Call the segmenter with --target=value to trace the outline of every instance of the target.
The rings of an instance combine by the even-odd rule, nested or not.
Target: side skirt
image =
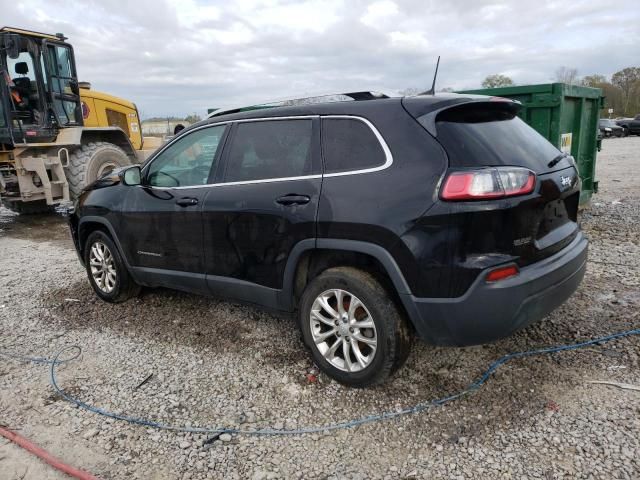
[[[197,294],[216,297],[231,301],[258,305],[271,310],[288,311],[287,306],[280,303],[282,290],[274,289],[237,279],[203,274],[143,267],[130,267],[131,273],[140,284],[150,287],[162,287]]]

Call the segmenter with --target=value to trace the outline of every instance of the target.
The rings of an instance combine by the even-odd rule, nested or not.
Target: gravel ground
[[[311,383],[305,375],[315,370],[290,319],[276,317],[252,308],[160,289],[144,291],[138,299],[119,305],[104,304],[93,295],[73,249],[64,223],[56,217],[17,217],[0,209],[0,351],[50,357],[66,345],[82,345],[83,356],[59,368],[59,382],[67,392],[86,402],[112,411],[177,425],[293,428],[327,424],[401,408],[457,391],[473,381],[490,362],[510,352],[578,341],[640,326],[640,137],[605,140],[597,168],[601,191],[582,215],[583,228],[591,240],[589,269],[580,290],[563,306],[539,323],[507,339],[485,346],[456,349],[417,344],[405,367],[387,385],[367,390],[348,389],[320,375]],[[77,408],[57,396],[49,384],[47,367],[7,360],[0,361],[0,423],[15,429],[65,460],[104,479],[299,478],[640,478],[640,392],[588,382],[599,379],[640,385],[640,338],[635,337],[573,352],[516,360],[502,367],[483,389],[461,400],[414,415],[339,431],[282,437],[225,436],[206,444],[207,436],[156,430],[109,419]],[[0,439],[0,478],[55,479],[63,477],[16,447]],[[136,386],[152,373],[145,385]]]

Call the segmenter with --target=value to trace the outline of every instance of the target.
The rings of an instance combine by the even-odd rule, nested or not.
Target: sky
[[[598,1],[507,1],[459,0],[441,1],[419,0],[234,0],[220,1],[174,0],[106,0],[92,1],[34,0],[0,0],[1,24],[50,33],[63,32],[74,46],[80,81],[89,81],[95,89],[132,100],[137,104],[142,117],[205,114],[208,108],[244,105],[309,94],[372,90],[395,93],[408,88],[429,89],[437,56],[442,55],[436,88],[477,88],[488,74],[502,73],[520,84],[546,83],[555,79],[555,71],[562,66],[577,69],[580,76],[597,73],[608,76],[624,67],[640,65],[640,0]]]

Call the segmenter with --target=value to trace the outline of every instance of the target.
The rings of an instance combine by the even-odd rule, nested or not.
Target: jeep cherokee
[[[135,295],[142,286],[170,288],[260,305],[271,309],[295,313],[304,340],[319,368],[341,383],[362,387],[382,382],[405,362],[414,336],[432,344],[460,346],[492,342],[538,320],[565,301],[577,289],[586,269],[587,243],[577,224],[580,181],[574,160],[557,149],[518,117],[519,103],[507,99],[453,94],[396,98],[364,94],[351,96],[356,100],[226,111],[185,129],[142,165],[123,168],[98,180],[81,194],[69,219],[75,245],[95,293],[106,302],[121,302]]]

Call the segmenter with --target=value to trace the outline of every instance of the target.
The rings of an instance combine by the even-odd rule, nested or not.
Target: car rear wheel
[[[141,287],[136,284],[130,275],[115,244],[105,232],[97,230],[91,233],[87,239],[84,250],[84,258],[87,274],[92,287],[96,293],[102,300],[113,303],[117,303],[125,301],[139,293]]]
[[[299,314],[299,320],[304,340],[320,369],[338,382],[355,387],[364,387],[382,383],[405,362],[410,351],[413,335],[405,319],[388,293],[372,275],[351,267],[340,267],[326,270],[309,284],[302,296]]]

